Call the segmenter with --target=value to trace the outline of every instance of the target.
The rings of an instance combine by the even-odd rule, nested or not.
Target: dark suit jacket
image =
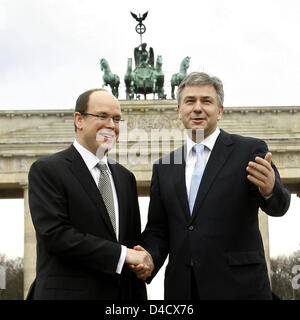
[[[29,173],[29,202],[32,219],[36,231],[37,249],[36,279],[32,286],[28,295],[29,299],[136,299],[146,299],[146,290],[144,282],[137,279],[135,275],[125,264],[121,275],[116,274],[116,269],[121,251],[121,244],[131,248],[140,241],[140,219],[137,195],[136,182],[133,174],[119,164],[109,164],[112,173],[118,197],[119,209],[119,243],[117,240],[103,200],[95,183],[81,156],[72,145],[67,150],[38,159],[32,166]]]
[[[221,130],[207,164],[198,192],[192,216],[190,215],[185,180],[185,164],[183,156],[185,147],[178,148],[168,156],[161,159],[153,166],[153,174],[151,186],[148,222],[144,232],[142,244],[152,254],[156,268],[153,275],[157,272],[169,253],[169,261],[165,273],[165,299],[191,299],[191,271],[195,274],[200,299],[271,299],[271,295],[262,240],[258,224],[258,211],[259,207],[269,215],[280,216],[286,212],[289,206],[290,198],[290,193],[282,184],[277,170],[273,164],[276,180],[273,195],[270,199],[266,200],[259,194],[257,187],[247,180],[246,168],[249,161],[254,159],[257,154],[264,157],[268,150],[266,144],[261,140],[229,134]]]

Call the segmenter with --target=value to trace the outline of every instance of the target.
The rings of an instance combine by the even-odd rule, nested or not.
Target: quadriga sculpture
[[[124,79],[125,84],[126,88],[126,99],[133,99],[135,95],[138,99],[140,94],[143,94],[145,99],[147,94],[153,93],[155,99],[155,94],[157,94],[159,99],[164,99],[167,97],[164,93],[164,75],[162,71],[162,59],[161,55],[157,56],[156,64],[154,67],[154,53],[152,48],[149,49],[149,53],[146,49],[147,44],[143,42],[140,46],[136,47],[134,51],[135,63],[135,69],[133,72],[132,62],[132,58],[128,58],[127,69]]]

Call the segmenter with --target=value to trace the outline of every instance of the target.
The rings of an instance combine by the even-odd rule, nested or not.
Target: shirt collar
[[[216,130],[202,141],[201,144],[205,145],[211,152],[217,139],[220,133],[220,130],[217,126]],[[196,143],[187,135],[186,134],[187,148],[187,155],[189,155],[191,151],[191,150]]]
[[[76,140],[75,140],[73,144],[73,145],[80,154],[89,170],[90,171],[98,164],[100,160],[104,162],[106,165],[108,169],[109,173],[111,173],[108,164],[107,154],[101,159],[100,159],[95,155],[84,147]]]

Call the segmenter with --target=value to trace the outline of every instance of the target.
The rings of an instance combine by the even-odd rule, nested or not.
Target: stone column
[[[35,277],[36,255],[36,246],[35,231],[32,222],[29,208],[28,195],[28,185],[23,185],[24,195],[24,253],[24,298],[26,298],[29,288]]]
[[[270,270],[271,272],[270,255],[269,236],[268,216],[268,215],[261,210],[259,208],[259,226],[263,241],[265,255],[266,263],[267,263],[268,273],[270,281],[271,283]]]

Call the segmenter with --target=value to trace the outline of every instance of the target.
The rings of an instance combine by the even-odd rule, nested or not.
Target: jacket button
[[[193,231],[194,230],[194,226],[192,225],[188,227],[189,232],[190,231]]]

